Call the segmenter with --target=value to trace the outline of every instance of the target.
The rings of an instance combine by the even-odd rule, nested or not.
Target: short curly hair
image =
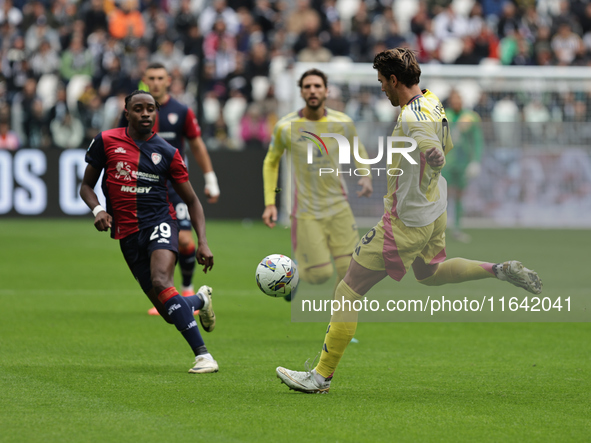
[[[146,94],[152,96],[148,91],[140,90],[136,90],[132,92],[132,93],[125,97],[125,109],[129,110],[128,106],[129,102],[130,102],[132,97],[139,94]],[[155,99],[155,104],[158,111],[160,109],[160,105]]]
[[[419,83],[421,72],[420,68],[413,51],[406,48],[394,48],[379,53],[374,57],[373,68],[375,69],[385,77],[389,79],[391,75],[395,75],[397,79],[405,86],[410,87]]]

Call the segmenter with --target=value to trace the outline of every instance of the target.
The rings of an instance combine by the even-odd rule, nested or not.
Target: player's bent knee
[[[333,273],[333,269],[331,263],[327,263],[326,265],[300,270],[300,279],[308,283],[316,285],[324,283],[330,279]]]

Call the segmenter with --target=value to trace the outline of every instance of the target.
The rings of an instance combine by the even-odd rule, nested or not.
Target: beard
[[[325,101],[326,100],[322,99],[316,98],[317,102],[318,103],[314,105],[310,104],[310,100],[306,101],[306,106],[314,111],[320,109],[318,108],[322,107]]]

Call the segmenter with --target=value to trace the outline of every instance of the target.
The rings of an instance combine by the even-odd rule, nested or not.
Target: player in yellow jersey
[[[279,378],[292,389],[308,393],[326,393],[329,389],[333,374],[357,327],[357,311],[350,307],[354,301],[362,299],[373,286],[388,275],[399,282],[411,266],[419,283],[432,286],[489,278],[504,280],[535,294],[541,293],[542,283],[536,273],[523,267],[520,262],[512,261],[497,264],[456,258],[445,261],[446,198],[446,181],[440,174],[445,162],[445,154],[453,148],[444,109],[439,100],[431,91],[419,89],[420,69],[413,52],[405,47],[380,52],[375,58],[373,67],[378,71],[378,80],[393,106],[401,106],[401,112],[392,135],[410,137],[418,143],[414,151],[397,154],[391,166],[404,170],[403,174],[389,177],[383,218],[359,242],[347,273],[336,289],[335,300],[350,301],[349,305],[342,303],[346,308],[334,313],[328,328],[318,365],[312,370],[300,372],[278,367],[276,371]]]
[[[307,162],[309,133],[341,132],[349,139],[357,135],[351,119],[346,114],[324,107],[327,96],[327,76],[316,68],[305,72],[298,82],[305,105],[303,109],[289,114],[278,121],[274,128],[273,135],[263,166],[265,209],[262,217],[265,224],[271,228],[275,226],[277,219],[277,210],[275,201],[280,160],[285,150],[289,151],[294,168],[294,179],[295,189],[291,216],[292,226],[292,244],[301,280],[313,284],[325,283],[333,274],[333,259],[339,282],[348,269],[352,253],[359,239],[356,223],[348,202],[342,176],[330,175],[318,176],[318,168],[310,168]],[[315,155],[315,160],[325,166],[337,167],[336,151],[327,139],[328,148],[326,157],[320,150]],[[369,197],[373,191],[371,177],[366,176],[357,181],[361,188],[356,195]],[[367,159],[365,148],[359,145],[359,154]]]

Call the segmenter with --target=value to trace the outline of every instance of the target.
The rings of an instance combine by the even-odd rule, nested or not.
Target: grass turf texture
[[[306,395],[289,391],[275,376],[276,365],[303,370],[303,361],[320,350],[326,323],[291,323],[289,303],[262,295],[253,278],[258,260],[271,253],[290,253],[289,232],[281,228],[269,230],[258,223],[209,222],[208,239],[215,256],[214,270],[205,276],[199,271],[193,283],[213,286],[218,325],[213,333],[204,335],[207,345],[221,366],[218,374],[192,375],[186,373],[194,357],[175,327],[145,313],[150,306],[125,264],[116,242],[95,231],[91,221],[40,221],[4,220],[0,222],[0,307],[0,442],[160,441],[449,441],[587,441],[591,432],[591,341],[591,325],[584,323],[363,323],[357,329],[358,344],[350,345],[338,370],[329,395]],[[582,246],[587,231],[475,230],[470,246],[450,242],[447,255],[496,260],[516,257],[538,270],[544,281],[545,295],[588,295],[587,264]],[[431,290],[416,284],[410,274],[399,284],[392,282],[392,291]],[[493,295],[520,290],[491,281],[483,287]]]

